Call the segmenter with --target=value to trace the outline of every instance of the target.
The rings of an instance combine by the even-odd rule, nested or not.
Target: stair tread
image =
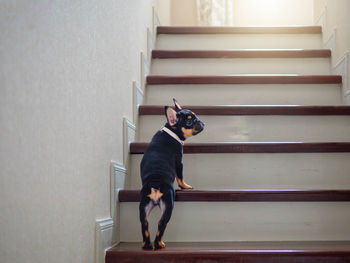
[[[299,189],[234,189],[232,190],[176,190],[175,201],[186,202],[232,202],[236,201],[241,202],[297,202],[302,201],[307,202],[322,201],[326,202],[335,201],[350,201],[350,190],[321,190]],[[139,202],[140,190],[119,190],[119,202]]]
[[[218,142],[214,143],[185,143],[183,150],[185,154],[192,153],[303,153],[336,152],[350,152],[350,142],[314,142],[310,143],[298,142]],[[134,142],[130,144],[130,154],[143,154],[148,146],[148,143],[142,142]]]
[[[328,262],[346,262],[350,257],[350,241],[288,241],[286,242],[166,242],[166,249],[155,251],[143,251],[140,247],[140,243],[132,242],[122,242],[106,251],[106,263],[119,262],[150,262],[180,262],[206,262],[209,260],[224,260],[221,262],[249,262],[253,263],[258,262],[282,262],[286,263],[291,262]],[[222,261],[212,261],[216,263]]]
[[[264,242],[260,241],[261,242],[167,242],[167,249],[155,252],[159,253],[188,252],[217,251],[226,251],[228,250],[232,252],[257,252],[255,251],[264,252],[281,251],[293,253],[304,252],[308,251],[311,252],[322,252],[337,251],[350,253],[350,241],[284,241],[276,242],[268,241]],[[150,253],[150,251],[144,251],[140,249],[140,243],[136,242],[122,242],[107,251],[107,253],[130,252],[134,252],[138,251],[142,253]]]
[[[199,115],[350,115],[350,106],[320,106],[316,105],[310,106],[288,105],[225,105],[203,106],[184,105],[183,108],[189,109],[193,111]],[[140,105],[139,108],[139,115],[164,115],[164,106],[158,105]]]
[[[342,84],[342,75],[309,75],[287,74],[231,74],[229,75],[159,75],[147,75],[147,85],[174,84]]]
[[[207,27],[203,26],[187,27],[160,26],[157,27],[157,34],[321,34],[323,29],[319,26],[307,26],[273,27],[213,27],[215,26]]]
[[[331,57],[331,50],[327,49],[271,49],[267,50],[253,49],[249,50],[245,49],[246,50],[152,50],[152,58],[155,59],[183,58],[327,58]]]

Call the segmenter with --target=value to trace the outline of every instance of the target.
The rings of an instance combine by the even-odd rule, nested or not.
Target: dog
[[[187,109],[182,109],[174,98],[175,109],[165,105],[164,109],[167,122],[164,127],[155,134],[145,152],[140,165],[141,171],[142,188],[140,194],[141,199],[139,207],[139,213],[143,240],[142,245],[142,249],[147,250],[152,250],[153,248],[150,238],[147,219],[152,209],[156,206],[160,207],[162,215],[158,224],[158,230],[154,242],[154,250],[165,248],[165,244],[162,240],[166,227],[171,217],[175,198],[175,190],[173,184],[176,178],[178,185],[181,189],[192,189],[192,187],[184,182],[183,175],[183,167],[182,158],[184,141],[190,137],[199,134],[204,128],[204,123],[191,111]]]

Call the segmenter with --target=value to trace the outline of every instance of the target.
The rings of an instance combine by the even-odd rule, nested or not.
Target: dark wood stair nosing
[[[245,75],[147,75],[147,85],[160,85],[183,84],[342,84],[342,75],[287,75],[268,75],[270,74],[262,75],[251,75],[247,74]]]
[[[310,143],[298,142],[253,142],[249,143],[245,142],[223,142],[221,143],[185,143],[183,150],[185,154],[195,154],[218,153],[327,153],[350,152],[350,142],[314,142]],[[140,142],[134,142],[130,144],[130,154],[143,154],[148,146],[148,143]]]
[[[294,50],[290,49],[280,50],[152,50],[152,59],[174,59],[193,58],[197,59],[204,58],[327,58],[331,57],[331,50],[327,49],[296,49]]]
[[[322,34],[322,27],[318,26],[297,26],[291,27],[293,26],[285,27],[205,27],[201,26],[193,27],[183,27],[161,26],[157,26],[157,34],[218,34]]]
[[[350,115],[350,106],[287,106],[289,105],[284,106],[280,105],[276,106],[265,105],[227,105],[205,106],[184,105],[183,108],[192,110],[194,112],[199,115]],[[164,106],[154,105],[140,105],[138,109],[139,115],[164,115]]]
[[[321,263],[340,263],[349,262],[350,258],[350,246],[349,241],[281,241],[239,242],[236,241],[232,242],[167,242],[167,249],[156,251],[143,251],[140,247],[140,242],[122,242],[106,251],[106,263],[112,263],[117,262],[121,263],[132,262],[157,262],[161,263],[166,262],[206,262],[210,260],[214,262],[240,262],[261,263],[262,261],[268,263],[294,263],[298,262]]]
[[[175,201],[182,202],[350,202],[350,190],[304,190],[276,189],[272,190],[256,189],[250,189],[246,190],[177,190],[176,192]],[[119,190],[119,202],[140,202],[140,197],[139,190]]]

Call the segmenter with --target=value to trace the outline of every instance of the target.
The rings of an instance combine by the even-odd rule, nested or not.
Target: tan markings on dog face
[[[192,117],[193,116],[189,115],[188,114],[187,119],[192,119]]]
[[[149,198],[155,202],[159,202],[157,201],[162,197],[163,193],[162,193],[157,189],[151,188],[151,192],[148,196]]]
[[[184,135],[184,136],[186,139],[192,136],[193,136],[194,129],[187,129],[183,127],[181,129]]]

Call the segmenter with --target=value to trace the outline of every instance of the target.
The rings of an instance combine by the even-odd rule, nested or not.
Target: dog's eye
[[[192,126],[193,124],[193,120],[191,119],[187,119],[186,124],[186,126]]]

